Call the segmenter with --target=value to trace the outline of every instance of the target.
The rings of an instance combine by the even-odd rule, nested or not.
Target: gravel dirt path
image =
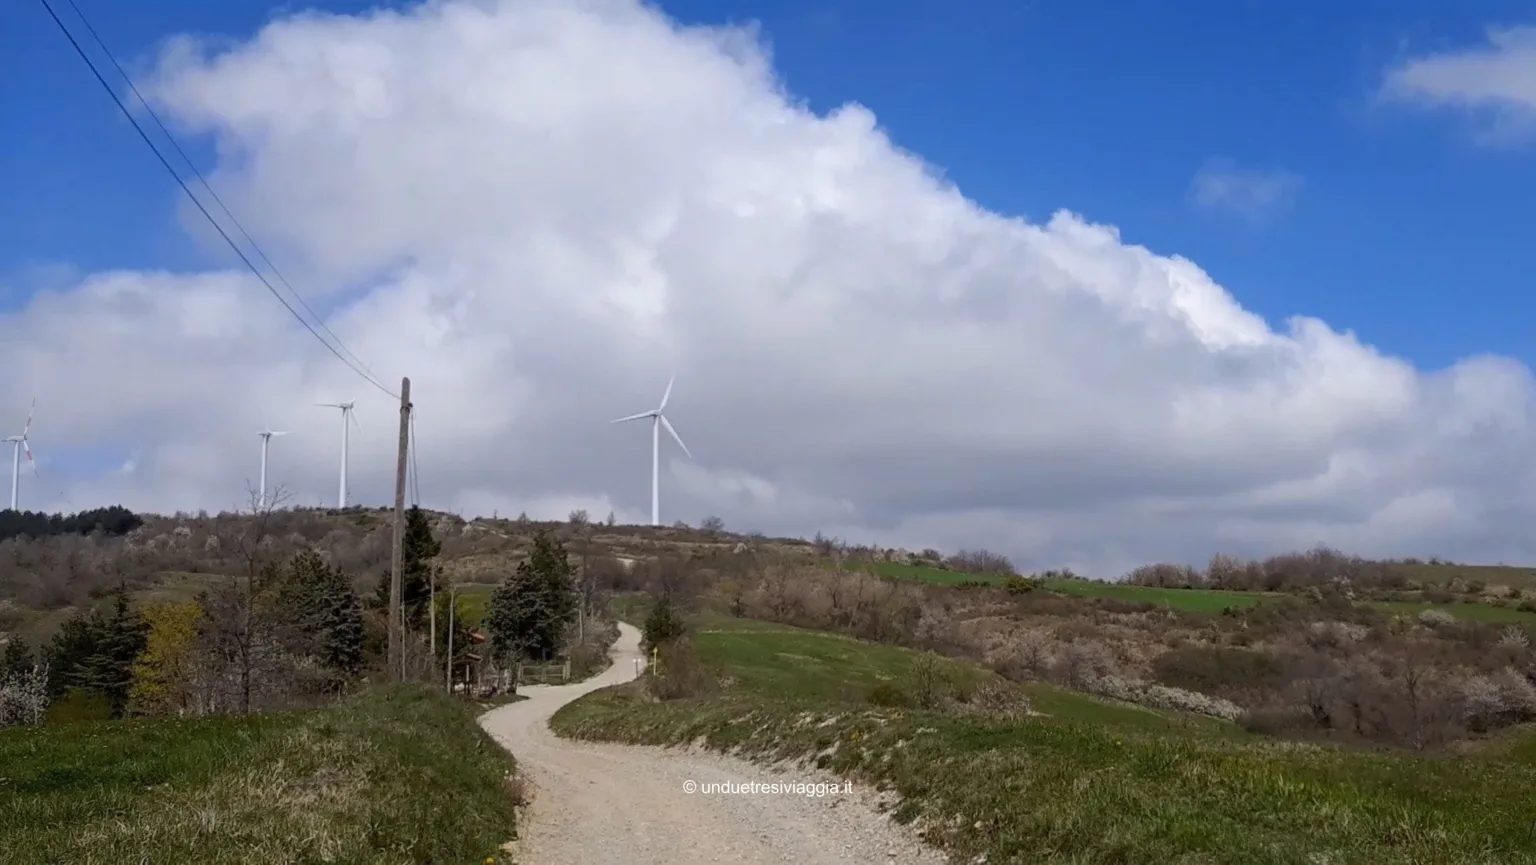
[[[482,726],[517,758],[520,773],[532,787],[531,803],[521,816],[514,861],[522,865],[656,865],[686,863],[795,863],[806,865],[849,863],[940,865],[947,860],[877,811],[873,790],[846,789],[818,798],[799,793],[710,793],[710,784],[840,782],[811,770],[775,770],[733,758],[687,750],[576,742],[555,737],[546,722],[558,708],[589,692],[635,678],[640,636],[635,628],[622,624],[611,667],[594,679],[570,685],[524,687],[527,700],[497,708],[481,717]]]

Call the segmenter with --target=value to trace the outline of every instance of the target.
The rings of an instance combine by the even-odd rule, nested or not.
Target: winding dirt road
[[[576,742],[555,737],[546,723],[555,711],[583,694],[635,678],[640,636],[635,628],[621,624],[611,667],[593,679],[572,685],[524,687],[527,700],[495,709],[480,718],[482,726],[517,758],[520,772],[532,787],[532,801],[522,816],[514,860],[521,865],[677,865],[681,863],[799,863],[809,865],[856,863],[939,865],[947,860],[877,811],[872,791],[843,791],[817,798],[800,793],[718,792],[710,784],[825,782],[836,780],[797,769],[783,773],[736,759],[696,751]]]

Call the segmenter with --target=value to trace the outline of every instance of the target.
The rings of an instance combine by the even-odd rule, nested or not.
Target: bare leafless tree
[[[287,492],[279,487],[266,501],[255,489],[248,489],[249,511],[224,521],[218,534],[221,546],[238,556],[242,573],[206,592],[203,601],[205,615],[204,649],[211,655],[208,673],[214,680],[205,684],[217,694],[226,677],[237,681],[235,698],[240,714],[250,714],[256,674],[264,647],[271,637],[267,632],[272,623],[263,620],[259,598],[273,566],[271,535],[273,512],[287,500]],[[214,695],[213,704],[223,703]]]

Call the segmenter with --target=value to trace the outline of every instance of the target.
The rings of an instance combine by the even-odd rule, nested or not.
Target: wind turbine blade
[[[357,431],[361,432],[361,428],[355,416],[355,410],[348,410],[346,414],[350,419],[353,426]]]
[[[691,453],[683,442],[678,434],[667,419],[662,415],[658,415],[662,425],[676,442],[683,450],[686,455],[691,459]]]
[[[286,431],[271,431],[270,434],[272,436],[280,436],[288,434]]]
[[[653,412],[644,412],[618,419],[610,422],[615,424],[625,422],[652,417],[657,413]]]
[[[40,474],[37,467],[33,454],[26,439],[22,439],[22,444],[30,466],[32,467],[35,476],[40,478]]]
[[[35,413],[36,399],[35,396],[32,402],[31,407],[23,430],[22,437],[25,438],[30,430],[30,425],[33,419]]]
[[[657,412],[663,411],[667,404],[675,381],[675,375],[670,378],[667,386],[658,408]]]

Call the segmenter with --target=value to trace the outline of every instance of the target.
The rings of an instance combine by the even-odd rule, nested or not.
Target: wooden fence
[[[531,664],[519,663],[516,668],[515,675],[515,680],[518,686],[526,684],[562,684],[569,681],[571,672],[570,660],[566,658],[563,662],[552,664]]]

